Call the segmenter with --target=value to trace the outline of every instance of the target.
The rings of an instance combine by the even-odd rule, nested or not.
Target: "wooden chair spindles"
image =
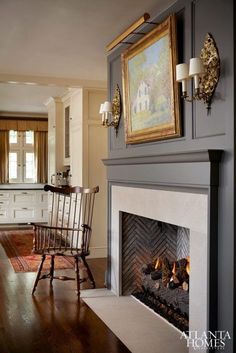
[[[52,199],[48,225],[34,224],[34,230],[33,253],[42,255],[42,260],[39,266],[38,271],[32,292],[32,295],[35,291],[39,280],[49,278],[51,284],[54,279],[68,280],[69,279],[75,279],[77,283],[77,293],[80,294],[80,283],[82,280],[79,274],[79,261],[82,261],[87,270],[89,279],[95,289],[95,282],[91,271],[85,258],[89,255],[89,248],[92,230],[92,223],[95,195],[99,190],[98,186],[91,189],[80,187],[65,187],[61,188],[48,185],[45,185],[44,190],[50,192]],[[54,262],[55,256],[70,256],[74,258],[75,262],[75,278],[71,278],[66,276],[54,276]],[[45,259],[47,255],[51,256],[50,270],[48,274],[41,275]]]

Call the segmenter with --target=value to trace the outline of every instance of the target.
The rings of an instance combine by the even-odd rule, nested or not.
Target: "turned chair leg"
[[[96,286],[94,278],[87,262],[86,261],[85,257],[83,256],[81,256],[83,262],[87,270],[88,275],[94,289],[95,287],[96,289]]]
[[[52,284],[54,277],[54,263],[55,255],[51,255],[50,271],[50,284]]]
[[[80,279],[79,268],[78,263],[79,261],[78,256],[73,257],[75,258],[75,272],[76,276],[77,288],[77,295],[80,296]]]
[[[41,273],[43,266],[44,260],[45,262],[46,255],[42,255],[42,259],[40,265],[39,265],[37,274],[36,278],[32,292],[33,295],[35,291],[39,280],[40,278]]]

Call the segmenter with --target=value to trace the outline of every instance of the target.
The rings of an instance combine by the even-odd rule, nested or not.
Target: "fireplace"
[[[198,150],[200,151],[179,152],[162,155],[156,155],[110,158],[103,161],[107,168],[109,191],[109,222],[108,271],[107,283],[112,292],[119,296],[124,295],[123,289],[122,266],[123,257],[122,250],[122,219],[124,212],[156,221],[161,224],[170,224],[183,229],[188,229],[189,235],[189,255],[191,263],[190,272],[190,281],[188,290],[189,302],[189,331],[196,331],[201,334],[209,330],[213,331],[217,329],[217,274],[215,270],[217,266],[218,241],[217,237],[218,217],[217,213],[218,205],[219,166],[222,152],[218,150]],[[168,338],[172,331],[174,338],[174,326],[168,325]],[[170,343],[173,349],[179,341],[179,337],[176,342]],[[162,320],[161,316],[156,315],[158,323]],[[195,351],[190,347],[189,352]],[[131,151],[127,149],[127,155]]]
[[[194,193],[157,189],[153,189],[116,186],[112,186],[112,202],[111,229],[112,233],[111,246],[111,289],[118,295],[122,295],[122,212],[129,213],[161,222],[189,229],[189,253],[191,261],[191,271],[190,269],[191,284],[189,288],[189,330],[202,332],[207,330],[208,326],[208,284],[209,280],[208,265],[209,255],[208,257],[209,242],[207,228],[208,230],[208,195],[203,193]],[[199,256],[202,258],[199,263]]]
[[[132,295],[171,323],[176,327],[183,331],[189,331],[189,284],[190,280],[189,229],[123,212],[122,215],[122,254],[121,258],[122,266],[122,295]]]

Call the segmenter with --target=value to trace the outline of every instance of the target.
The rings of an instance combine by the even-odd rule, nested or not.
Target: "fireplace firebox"
[[[189,286],[190,280],[189,229],[139,216],[123,212],[122,215],[122,295],[132,295],[166,319],[176,327],[183,331],[188,331],[189,327]]]

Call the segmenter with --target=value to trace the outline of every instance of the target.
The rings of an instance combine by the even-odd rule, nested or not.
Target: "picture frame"
[[[177,58],[176,20],[175,15],[171,15],[154,29],[128,48],[121,56],[122,68],[123,101],[124,105],[125,134],[126,144],[132,144],[171,138],[182,136],[181,135],[179,89],[176,80],[175,70]]]

